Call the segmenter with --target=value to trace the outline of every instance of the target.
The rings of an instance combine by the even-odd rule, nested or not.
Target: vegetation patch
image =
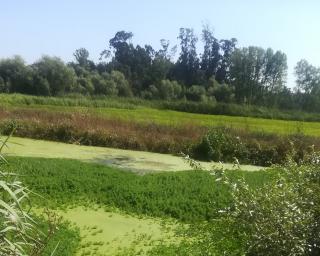
[[[108,108],[131,109],[135,109],[143,107],[164,110],[172,110],[182,112],[203,114],[218,115],[235,116],[282,120],[288,120],[306,122],[316,122],[320,121],[320,115],[317,113],[311,113],[299,111],[300,110],[290,111],[280,110],[276,108],[270,108],[261,106],[249,105],[244,105],[232,103],[206,102],[197,102],[178,100],[149,100],[137,98],[110,97],[101,95],[99,96],[88,96],[76,94],[71,94],[58,97],[53,97],[35,96],[19,94],[12,94],[0,93],[0,99],[2,106],[13,107],[20,107],[24,109],[37,107],[38,108],[52,106],[69,108],[73,107],[82,108]]]
[[[58,158],[75,159],[87,162],[93,162],[111,166],[141,173],[145,173],[159,171],[182,171],[191,169],[190,165],[184,160],[182,156],[175,156],[164,154],[126,150],[115,149],[102,147],[84,146],[46,141],[12,137],[8,143],[8,148],[4,149],[5,154],[11,156],[37,157],[50,158]],[[229,164],[201,162],[202,165],[209,169],[214,166],[226,169],[234,169],[238,167],[233,164]],[[257,166],[244,165],[240,168],[247,171],[252,171],[259,170],[262,168]]]
[[[141,217],[129,215],[114,211],[106,211],[100,208],[100,209],[77,207],[78,208],[69,209],[65,211],[59,211],[59,214],[65,219],[75,224],[80,229],[81,243],[77,252],[77,255],[101,255],[106,256],[123,255],[127,252],[133,253],[136,255],[142,255],[148,250],[159,243],[163,243],[174,240],[174,234],[175,224],[159,219]]]
[[[105,207],[115,207],[129,213],[142,214],[157,217],[170,217],[187,222],[191,222],[209,219],[216,216],[219,209],[229,204],[230,200],[228,189],[223,184],[217,183],[211,177],[209,173],[205,171],[165,172],[153,174],[139,175],[111,167],[95,164],[84,163],[76,160],[33,158],[10,158],[10,164],[7,169],[17,172],[32,191],[43,196],[46,200],[36,196],[32,197],[33,203],[43,207],[58,208],[71,207],[84,204],[89,206],[95,204]],[[255,187],[267,182],[272,176],[270,172],[260,171],[261,172],[231,171],[229,175],[235,179],[243,177]]]

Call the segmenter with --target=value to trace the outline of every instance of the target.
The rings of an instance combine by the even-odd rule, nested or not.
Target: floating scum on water
[[[176,171],[191,170],[192,168],[182,157],[165,154],[153,153],[140,151],[124,150],[111,148],[87,146],[83,146],[63,143],[12,137],[10,140],[9,147],[5,149],[4,153],[9,156],[39,157],[50,158],[64,158],[80,160],[88,162],[94,162],[113,166],[125,169],[145,173],[143,172],[166,171]],[[234,164],[225,164],[210,162],[200,162],[203,167],[210,170],[212,166],[221,167],[228,169],[238,169]],[[242,165],[241,169],[249,171],[254,171],[263,169],[262,167],[246,165]]]

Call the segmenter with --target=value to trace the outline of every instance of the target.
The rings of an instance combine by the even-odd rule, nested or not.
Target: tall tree
[[[113,38],[109,40],[109,47],[103,51],[102,50],[101,57],[109,58],[112,57],[111,65],[112,67],[110,68],[120,71],[125,74],[126,77],[131,77],[131,71],[130,66],[134,65],[132,60],[134,50],[134,46],[133,45],[130,41],[133,37],[133,33],[124,31],[118,31]]]
[[[230,76],[229,78],[229,74],[231,63],[231,58],[232,54],[236,48],[237,39],[233,38],[229,40],[220,40],[220,47],[222,51],[222,57],[221,64],[216,74],[216,80],[220,83],[229,82]]]
[[[151,79],[151,84],[160,84],[161,81],[166,79],[168,75],[170,70],[173,66],[173,63],[171,62],[172,54],[172,49],[174,48],[169,49],[171,43],[167,40],[163,39],[161,41],[160,39],[161,48],[157,51],[155,52],[150,73]]]
[[[268,48],[265,53],[265,58],[264,79],[263,83],[266,88],[267,88],[269,92],[276,93],[284,89],[287,75],[287,59],[286,54],[282,53],[283,52],[277,51],[275,54],[271,48]]]
[[[80,48],[76,50],[74,54],[73,54],[77,62],[77,64],[83,67],[86,67],[88,65],[89,51],[84,48]]]
[[[320,69],[310,64],[305,60],[304,59],[299,61],[295,67],[296,83],[296,90],[308,94],[314,93],[318,93],[320,89]]]
[[[196,44],[198,39],[194,33],[193,29],[187,28],[180,28],[180,32],[178,38],[180,41],[181,52],[175,68],[175,75],[178,80],[189,86],[198,82],[199,61],[196,50]]]
[[[152,63],[156,53],[150,45],[146,45],[143,47],[139,45],[135,46],[130,42],[133,36],[132,32],[119,31],[109,42],[110,47],[111,51],[106,49],[103,53],[102,51],[102,56],[112,57],[112,61],[108,64],[111,70],[117,70],[123,73],[129,81],[134,93],[138,95],[151,84],[153,80],[152,75]]]
[[[218,39],[215,38],[212,29],[210,29],[209,25],[204,25],[202,31],[202,40],[204,44],[204,49],[203,53],[201,57],[201,68],[205,73],[206,79],[208,79],[211,77],[215,76],[221,61],[220,46]]]
[[[286,59],[286,55],[278,51],[274,54],[271,49],[264,50],[263,48],[251,46],[247,48],[236,49],[232,55],[230,73],[230,81],[233,86],[235,86],[235,91],[237,102],[258,103],[268,94],[274,94],[280,92],[285,85],[286,72],[287,68]]]

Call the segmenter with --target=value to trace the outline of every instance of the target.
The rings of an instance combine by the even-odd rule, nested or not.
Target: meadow
[[[320,121],[320,115],[316,113],[305,112],[297,110],[281,110],[274,108],[260,106],[229,103],[207,102],[197,102],[178,100],[171,101],[161,100],[148,100],[140,98],[128,98],[104,96],[100,95],[92,96],[86,96],[79,94],[73,94],[57,97],[52,97],[34,96],[19,94],[10,94],[0,93],[0,100],[2,105],[11,106],[21,106],[44,105],[75,107],[98,108],[119,108],[132,109],[144,107],[145,108],[151,108],[161,110],[173,110],[181,112],[192,113],[216,115],[236,116],[249,117],[254,117],[268,119],[290,120],[297,121],[306,121],[310,122],[315,121]]]
[[[247,116],[242,116],[239,112],[239,116],[233,115],[191,113],[158,108],[152,107],[152,104],[140,104],[141,100],[120,99],[106,100],[97,100],[92,102],[85,98],[85,100],[68,98],[64,99],[29,96],[15,96],[2,95],[2,107],[19,111],[27,109],[39,110],[68,113],[86,113],[95,116],[110,119],[118,119],[126,121],[148,124],[152,123],[162,125],[178,127],[192,124],[201,127],[224,126],[235,128],[245,129],[254,132],[260,132],[282,134],[293,134],[298,132],[302,132],[306,135],[315,136],[319,136],[320,123],[309,121],[308,122],[302,121],[309,119],[282,120],[263,118],[258,118]]]

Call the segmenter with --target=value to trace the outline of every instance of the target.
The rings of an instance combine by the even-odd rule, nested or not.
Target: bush
[[[159,92],[158,88],[154,85],[150,85],[147,89],[141,92],[141,96],[142,98],[150,100],[155,99],[159,99],[160,95],[159,97]]]
[[[77,80],[77,87],[73,90],[76,92],[83,94],[87,94],[91,95],[93,94],[95,89],[93,84],[90,78],[83,77],[79,77]]]
[[[182,97],[182,91],[183,93],[182,87],[177,81],[163,80],[162,80],[159,85],[158,87],[159,97],[160,99],[169,100],[173,100],[178,99]]]
[[[234,162],[235,157],[241,160],[245,160],[248,158],[247,153],[247,149],[245,145],[241,142],[240,138],[231,135],[226,128],[220,128],[216,129],[211,129],[202,139],[199,144],[196,145],[193,149],[193,155],[196,159],[219,161]]]
[[[50,88],[50,95],[60,95],[65,93],[70,92],[75,84],[76,79],[76,75],[73,69],[65,65],[65,63],[60,59],[56,57],[43,56],[39,61],[35,63],[32,67],[36,75],[46,79],[49,84]]]
[[[217,101],[222,102],[229,103],[233,101],[234,99],[234,87],[224,83],[222,84],[218,83],[214,78],[212,78],[209,80],[209,84],[207,90],[207,94],[210,98],[211,97],[213,96]]]
[[[319,255],[320,251],[320,160],[319,154],[313,153],[306,156],[302,165],[298,165],[291,159],[282,167],[278,167],[278,177],[274,180],[257,189],[251,189],[245,180],[232,181],[220,171],[214,171],[216,178],[225,184],[229,184],[233,198],[233,205],[223,211],[222,215],[231,225],[232,235],[238,234],[245,255],[309,255]]]
[[[3,78],[0,76],[0,93],[8,93],[9,91],[9,89]]]
[[[33,80],[33,85],[35,93],[35,94],[40,95],[46,96],[50,96],[50,85],[46,78],[44,78],[38,75],[34,75]]]
[[[288,154],[292,154],[295,161],[298,163],[310,152],[312,145],[316,144],[315,138],[305,136],[301,134],[297,134],[289,136],[280,136],[271,134],[247,132],[239,129],[234,129],[222,127],[212,128],[201,140],[192,146],[189,153],[196,159],[210,161],[216,161],[231,162],[238,161],[242,164],[250,164],[262,166],[270,166],[273,164],[281,164],[285,162]],[[319,143],[316,148],[319,149]]]
[[[118,90],[118,96],[125,97],[132,97],[133,95],[131,88],[123,73],[122,73],[118,71],[112,71],[110,75],[110,80],[111,80],[115,83]]]
[[[188,100],[195,101],[205,101],[207,100],[206,95],[206,91],[204,87],[202,86],[196,85],[192,85],[191,87],[187,89],[186,96]]]

